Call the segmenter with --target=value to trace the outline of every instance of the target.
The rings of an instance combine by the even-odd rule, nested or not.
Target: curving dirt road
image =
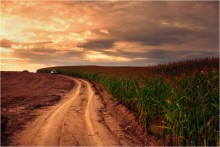
[[[65,78],[72,80],[75,84],[74,88],[70,92],[64,96],[60,102],[52,106],[41,109],[38,112],[38,117],[33,121],[28,123],[23,131],[16,133],[12,138],[12,143],[9,145],[25,145],[32,146],[36,145],[43,146],[74,146],[78,145],[89,146],[102,146],[131,145],[142,145],[142,143],[138,137],[134,135],[130,136],[124,132],[120,125],[120,120],[114,120],[113,122],[111,117],[109,122],[108,119],[110,115],[103,116],[104,113],[100,113],[103,111],[104,105],[101,99],[89,82],[81,79],[73,78],[65,76]],[[109,112],[105,109],[106,113]]]

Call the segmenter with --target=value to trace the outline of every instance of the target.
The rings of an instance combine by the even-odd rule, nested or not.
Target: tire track
[[[85,118],[88,129],[88,134],[89,132],[90,136],[94,141],[96,146],[112,146],[121,145],[118,138],[115,138],[115,135],[111,133],[104,123],[103,120],[102,116],[101,118],[98,112],[102,107],[103,104],[101,103],[100,99],[96,94],[95,96],[94,90],[88,81],[82,80],[81,80],[84,84],[85,82],[88,92],[88,102],[86,106],[85,114]]]
[[[25,130],[20,133],[19,133],[13,137],[13,141],[12,145],[38,145],[42,146],[49,145],[60,145],[62,141],[62,137],[65,117],[68,109],[71,104],[78,96],[81,88],[81,84],[79,81],[75,80],[73,81],[76,83],[76,87],[75,87],[65,96],[67,100],[66,100],[62,102],[57,105],[51,107],[51,109],[47,110],[42,110],[46,112],[42,112],[42,116],[36,118],[34,122],[30,124],[27,125]]]
[[[79,94],[81,86],[81,85],[82,84],[77,82],[77,88],[73,90],[69,93],[69,98],[71,95],[71,99],[70,99],[56,109],[53,113],[43,125],[40,130],[40,133],[37,134],[41,134],[37,140],[37,145],[52,145],[55,143],[56,145],[60,145],[62,141],[62,137],[65,117],[68,109],[71,103],[76,99]]]
[[[89,83],[85,81],[82,82],[85,82],[88,88],[88,92],[89,98],[88,96],[88,101],[85,112],[85,117],[86,121],[89,131],[89,132],[94,140],[97,146],[101,146],[103,145],[101,140],[100,139],[96,134],[96,133],[92,124],[90,113],[90,106],[92,101],[93,95],[94,97],[94,92],[93,92]]]

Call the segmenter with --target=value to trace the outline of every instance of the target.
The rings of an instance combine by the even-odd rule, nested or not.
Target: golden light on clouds
[[[5,47],[0,47],[0,52],[9,53],[13,52],[12,51],[11,49],[3,48]]]
[[[93,64],[98,65],[118,65],[145,66],[149,64],[154,64],[165,61],[203,56],[212,56],[218,54],[219,11],[219,2],[173,2],[169,1],[155,2],[140,1],[134,2],[104,1],[27,1],[0,1],[1,13],[1,46],[0,50],[1,54],[1,70],[22,70],[26,69],[32,71],[45,66],[58,65],[89,65]]]
[[[106,34],[110,34],[108,30],[102,29],[101,28],[100,32]]]
[[[104,60],[115,62],[126,62],[130,61],[130,59],[122,57],[116,57],[103,54],[99,52],[94,51],[90,51],[86,53],[85,56],[86,58],[84,59],[92,61],[97,61],[102,62],[103,60],[106,61]]]

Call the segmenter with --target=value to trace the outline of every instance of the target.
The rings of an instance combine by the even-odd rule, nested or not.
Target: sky
[[[43,0],[33,1],[4,1],[0,1],[1,19],[1,34],[0,38],[1,68],[2,71],[20,71],[24,70],[35,71],[40,68],[51,66],[90,65],[117,66],[145,66],[174,61],[202,57],[210,57],[219,55],[219,1],[196,1],[192,2],[188,1],[67,1],[47,1]]]

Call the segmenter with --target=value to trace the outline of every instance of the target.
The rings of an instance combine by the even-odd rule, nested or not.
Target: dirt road
[[[141,138],[141,136],[137,136],[137,134],[133,133],[125,132],[131,128],[132,126],[121,121],[127,118],[119,118],[113,115],[113,110],[116,105],[112,105],[108,107],[106,107],[107,102],[104,103],[102,99],[103,99],[89,82],[81,79],[74,78],[63,76],[74,82],[74,88],[67,94],[62,98],[60,102],[52,106],[37,110],[38,117],[31,121],[26,124],[24,130],[14,134],[14,135],[11,139],[10,145],[25,145],[58,146],[74,146],[79,145],[94,146],[135,145],[142,145],[146,143]]]

